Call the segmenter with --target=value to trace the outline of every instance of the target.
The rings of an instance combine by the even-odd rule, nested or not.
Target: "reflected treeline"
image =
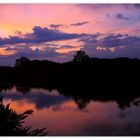
[[[33,110],[26,110],[25,112],[21,113],[16,113],[11,107],[10,109],[10,104],[4,105],[3,102],[3,97],[0,97],[0,136],[43,136],[47,135],[48,132],[44,132],[46,131],[45,128],[32,130],[31,131],[32,127],[30,126],[22,126],[24,125],[24,121],[28,116],[33,114]]]
[[[30,93],[31,90],[34,89],[43,89],[47,92],[48,90],[51,91],[55,89],[59,92],[60,95],[64,95],[63,96],[72,98],[76,103],[80,109],[81,109],[85,108],[88,103],[90,103],[90,101],[99,101],[103,102],[114,101],[117,103],[119,108],[124,109],[127,107],[129,107],[133,104],[134,105],[139,106],[140,100],[140,96],[139,87],[136,85],[127,85],[129,86],[120,85],[118,84],[117,86],[112,84],[113,85],[100,85],[102,84],[90,85],[85,84],[77,85],[73,85],[69,83],[66,83],[62,85],[59,84],[59,87],[58,85],[48,86],[47,83],[42,84],[35,84],[25,83],[23,84],[16,84],[14,85],[17,91],[18,92],[22,93],[24,95]],[[3,85],[3,89],[1,84],[1,90],[6,90],[11,89],[13,88],[13,84],[12,83],[10,88],[10,84],[6,85]],[[39,95],[37,96],[34,97],[42,100],[43,97],[43,102],[45,102],[45,95],[41,98],[41,95]],[[67,99],[60,98],[57,100],[58,97],[56,97],[56,102],[60,102],[58,100],[62,101]]]

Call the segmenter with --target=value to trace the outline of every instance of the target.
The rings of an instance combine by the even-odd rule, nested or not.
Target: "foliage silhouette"
[[[47,135],[48,132],[44,132],[45,130],[45,128],[39,129],[31,130],[31,126],[29,126],[23,127],[24,121],[28,116],[33,114],[33,110],[28,110],[20,114],[16,113],[13,109],[10,108],[10,104],[7,104],[6,107],[3,103],[3,97],[1,97],[0,100],[0,135],[3,136],[43,136]]]
[[[75,56],[74,54],[73,62],[79,62],[84,61],[89,59],[89,56],[84,52],[86,51],[77,51]]]
[[[61,95],[73,97],[80,109],[86,106],[90,100],[97,100],[104,101],[115,100],[118,104],[120,108],[124,108],[128,106],[133,101],[140,96],[139,88],[140,74],[140,60],[135,58],[136,59],[125,58],[103,59],[93,58],[89,58],[86,53],[82,51],[78,51],[74,57],[73,61],[62,63],[58,63],[46,60],[29,60],[28,58],[22,57],[19,59],[17,59],[15,67],[0,67],[0,92],[3,89],[9,89],[11,84],[11,86],[16,85],[17,90],[23,93],[28,93],[32,87],[40,88],[51,89],[57,89]]]
[[[29,61],[29,59],[25,57],[20,57],[20,58],[16,60],[16,62],[15,66],[18,67],[22,65],[23,65]]]

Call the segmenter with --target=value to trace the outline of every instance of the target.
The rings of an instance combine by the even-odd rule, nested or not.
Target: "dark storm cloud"
[[[20,47],[20,49],[16,47],[15,48],[11,48],[9,47],[4,49],[7,51],[17,51],[13,54],[9,55],[0,55],[0,65],[3,66],[8,66],[6,65],[14,66],[15,64],[16,59],[20,58],[22,56],[26,57],[32,60],[32,59],[36,59],[40,60],[45,59],[53,61],[60,62],[69,61],[72,57],[71,55],[67,54],[67,55],[65,54],[56,52],[54,48],[46,48],[46,50],[42,51],[38,49],[32,50],[30,47],[26,46],[23,48]],[[63,58],[64,56],[66,57],[62,60],[58,58]]]
[[[93,34],[91,35],[87,35],[87,37],[81,39],[80,41],[83,41],[88,47],[89,43],[91,46],[91,44],[95,46],[100,46],[108,48],[114,47],[125,46],[127,47],[130,46],[133,48],[133,47],[140,46],[140,37],[138,36],[133,36],[126,34],[107,34],[103,36],[105,37],[99,37],[104,35],[102,34]]]
[[[140,9],[140,4],[123,4],[123,5],[127,10]]]
[[[80,42],[89,43],[87,44],[92,43],[98,43],[99,39],[98,41],[98,37],[102,34],[98,33],[96,34],[90,34],[84,37],[79,40]]]
[[[60,49],[61,47],[61,49],[64,48],[77,48],[75,46],[69,45],[61,45]]]
[[[50,24],[52,25],[48,25],[52,28],[57,29],[61,27],[62,27],[66,26],[62,24]]]
[[[7,38],[0,38],[0,45],[7,45],[12,44],[25,43],[29,43],[29,39],[24,39],[20,37],[16,36],[10,36]]]
[[[38,49],[32,50],[31,48],[25,47],[22,49],[17,49],[17,51],[15,55],[18,57],[23,56],[34,59],[34,58],[47,57],[49,58],[56,57],[60,56],[62,54],[60,54],[56,52],[55,53],[55,49],[47,49],[44,51],[42,51]]]
[[[32,33],[25,34],[24,37],[14,36],[10,36],[7,38],[0,38],[0,45],[6,45],[10,44],[8,45],[23,43],[40,43],[52,41],[58,41],[63,40],[74,39],[82,36],[85,34],[69,33],[65,33],[58,30],[52,29],[48,29],[47,27],[43,28],[39,26],[35,26]]]
[[[5,56],[0,55],[0,65],[5,65],[9,64],[14,65],[15,59],[19,58],[19,57],[23,56],[27,57],[31,59],[46,59],[59,62],[68,61],[73,58],[73,54],[70,52],[67,54],[59,53],[57,50],[59,49],[68,48],[73,48],[77,47],[73,44],[74,45],[68,44],[59,44],[59,42],[55,43],[50,41],[58,41],[68,39],[73,39],[77,38],[77,43],[79,40],[79,44],[83,44],[79,47],[85,51],[92,57],[120,57],[118,56],[135,57],[140,58],[140,36],[134,36],[127,34],[104,34],[100,33],[92,34],[72,34],[61,32],[57,30],[54,29],[42,28],[38,26],[35,26],[32,33],[28,34],[24,34],[24,36],[23,37],[15,36],[9,36],[9,38],[0,38],[0,42],[1,48],[5,49],[5,51],[14,51],[15,53]],[[111,49],[116,49],[113,53]],[[40,47],[41,45],[41,49],[36,47]]]
[[[48,25],[52,28],[55,29],[59,29],[61,27],[67,28],[73,26],[81,26],[85,24],[89,23],[89,21],[82,21],[84,22],[80,22],[69,24],[70,25],[58,24],[54,24]]]
[[[115,35],[110,35],[106,37],[101,40],[101,45],[105,47],[111,47],[126,46],[126,47],[131,46],[133,49],[133,47],[140,46],[140,37],[136,36],[130,36],[126,34],[127,35],[117,34],[118,35],[113,34]]]
[[[96,36],[92,37],[88,36],[88,38],[84,40],[84,48],[81,49],[85,51],[86,51],[88,55],[92,56],[90,57],[108,58],[123,57],[136,58],[140,58],[140,37],[138,36],[132,36],[125,34],[112,34],[103,36],[101,33],[101,37]],[[111,49],[112,49],[116,50],[112,52]],[[100,50],[99,48],[100,46]]]
[[[72,39],[83,36],[83,34],[75,34],[77,33],[73,34],[75,33],[69,34],[71,33],[66,33],[56,30],[46,28],[42,28],[39,26],[35,26],[33,29],[33,33],[31,34],[26,34],[26,37],[29,38],[30,41],[34,43],[38,43],[52,41],[56,41],[63,40]]]
[[[129,36],[125,35],[118,34],[116,35],[111,35],[107,36],[102,39],[101,40],[99,44],[100,45],[104,47],[111,48],[111,47],[115,47],[125,45],[127,45],[129,40],[126,38],[129,38]]]
[[[100,9],[108,7],[109,8],[113,6],[121,6],[118,4],[119,5],[115,4],[117,5],[111,4],[93,4],[89,3],[91,4],[75,4],[79,7],[93,10],[98,9]]]
[[[136,8],[140,8],[140,4],[134,4],[135,9]]]
[[[140,49],[138,49],[140,46],[140,37],[138,36],[131,36],[127,34],[104,34],[98,33],[96,34],[84,34],[84,37],[81,33],[81,35],[74,34],[74,36],[79,37],[79,42],[83,42],[85,47],[88,46],[92,46],[96,47],[98,46],[106,48],[111,48],[115,47],[116,48],[122,46],[127,47],[133,51],[133,48],[134,50],[136,46],[139,51]],[[32,50],[28,44],[26,44],[26,45],[13,48],[9,47],[6,47],[5,50],[10,51],[15,50],[16,52],[17,53],[13,55],[20,56],[24,56],[32,58],[36,58],[41,56],[50,58],[53,57],[57,57],[61,54],[56,52],[56,49],[59,49],[54,47],[53,48],[49,48],[49,46],[44,50],[42,51],[38,49]],[[39,29],[34,29],[34,32],[31,34],[26,34],[30,40],[31,37],[38,39],[37,41],[36,39],[36,43],[40,43],[47,40],[45,39],[47,38],[42,38],[42,36],[47,36],[42,34],[49,34],[45,32],[43,28],[41,32],[40,30],[40,26]],[[65,45],[60,45],[59,48],[75,48],[75,46],[67,44]],[[51,37],[51,34],[49,37],[50,39],[48,40],[51,40],[51,38],[55,38],[53,33]],[[69,34],[67,38],[71,38],[71,33],[69,37]],[[61,40],[63,37],[63,39],[67,37],[64,36],[64,37],[62,35]],[[90,47],[87,48],[90,50]]]
[[[119,14],[116,14],[116,18],[119,19],[124,20],[128,20],[132,18],[128,17],[121,13],[117,13]]]
[[[0,65],[4,66],[5,65],[9,65],[14,66],[15,64],[16,59],[21,58],[19,57],[24,56],[30,59],[40,59],[38,60],[46,59],[50,60],[52,59],[56,59],[57,61],[57,58],[62,56],[65,55],[61,53],[61,54],[55,51],[55,48],[45,47],[44,46],[43,51],[37,48],[36,49],[32,49],[32,46],[26,45],[21,45],[19,46],[13,47],[7,46],[9,47],[2,48],[6,51],[14,51],[15,53],[8,55],[0,55]]]
[[[81,22],[70,24],[70,26],[81,26],[90,22],[86,21],[82,21],[84,22]]]

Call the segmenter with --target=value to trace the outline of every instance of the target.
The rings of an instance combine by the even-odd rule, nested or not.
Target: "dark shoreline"
[[[30,60],[25,62],[18,66],[12,67],[0,67],[0,91],[10,89],[14,86],[24,89],[23,91],[26,92],[30,91],[30,89],[35,88],[40,88],[48,90],[58,89],[59,93],[68,97],[72,97],[78,104],[79,100],[84,101],[78,106],[84,107],[86,103],[92,100],[97,100],[107,102],[105,101],[110,101],[115,100],[121,108],[123,108],[130,105],[128,104],[134,102],[140,95],[140,60],[136,59],[121,58],[111,59],[104,59],[90,58],[84,61],[76,62],[69,62],[61,64],[45,60],[41,61],[37,60]],[[138,105],[140,102],[135,103]]]

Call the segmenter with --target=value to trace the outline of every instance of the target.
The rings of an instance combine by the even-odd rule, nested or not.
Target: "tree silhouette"
[[[89,56],[84,52],[86,51],[77,51],[75,56],[74,54],[73,62],[74,61],[75,62],[79,62],[89,59]]]
[[[89,104],[91,100],[86,98],[81,98],[77,96],[77,97],[74,98],[75,102],[77,105],[79,109],[83,109],[86,108],[87,104]]]
[[[28,116],[33,114],[33,110],[28,110],[23,113],[19,114],[14,111],[14,110],[10,108],[10,104],[7,104],[6,107],[3,103],[3,97],[0,97],[0,135],[3,136],[43,136],[47,135],[48,132],[44,132],[45,128],[39,129],[31,130],[31,126],[29,126],[23,127],[24,119],[28,117]]]
[[[23,65],[29,61],[29,59],[25,57],[19,57],[21,58],[17,59],[16,60],[15,66],[18,67]]]

